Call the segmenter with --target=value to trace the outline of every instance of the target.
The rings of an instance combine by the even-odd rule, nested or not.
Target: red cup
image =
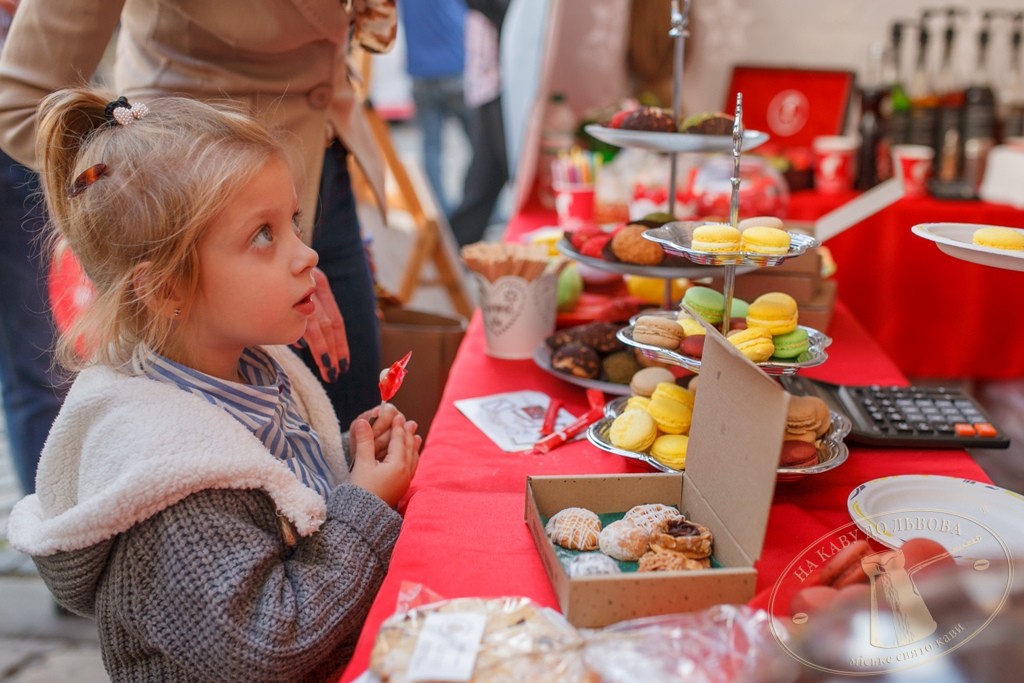
[[[559,225],[564,228],[574,229],[594,223],[595,188],[593,184],[577,184],[573,185],[555,184],[553,188],[555,193],[555,204]]]
[[[814,160],[814,185],[817,191],[823,194],[834,194],[850,191],[853,187],[855,171],[855,161],[858,144],[856,138],[848,136],[819,136],[814,138],[812,145]]]
[[[927,195],[927,184],[932,173],[932,169],[935,152],[933,148],[923,145],[895,145],[892,149],[895,174],[904,181],[904,197],[922,197]]]

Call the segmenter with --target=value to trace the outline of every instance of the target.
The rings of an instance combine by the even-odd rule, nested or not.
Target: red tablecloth
[[[978,201],[949,201],[927,198],[903,199],[827,242],[838,266],[836,276],[840,298],[905,374],[912,377],[1000,379],[1024,377],[1024,352],[1019,341],[1024,338],[1024,317],[1012,302],[1024,287],[1024,273],[977,265],[945,255],[932,242],[916,236],[909,230],[916,224],[934,222],[972,223],[1024,227],[1024,210]],[[798,220],[813,220],[855,196],[851,193],[831,197],[806,191],[792,194],[788,217]]]
[[[585,441],[570,443],[542,457],[503,453],[454,408],[453,400],[529,388],[542,391],[565,402],[565,408],[578,415],[587,408],[583,390],[548,374],[529,361],[499,360],[487,357],[480,314],[475,315],[456,358],[404,509],[405,520],[387,577],[373,605],[354,657],[341,679],[347,682],[365,670],[379,624],[393,612],[403,582],[420,583],[444,597],[522,595],[553,608],[558,604],[524,521],[526,476],[585,473],[624,473],[651,471],[640,463],[601,451]],[[757,563],[759,592],[771,586],[789,562],[814,539],[849,522],[845,499],[856,485],[878,477],[908,473],[930,473],[990,481],[964,451],[900,451],[851,447],[850,460],[829,473],[777,485],[762,557]],[[829,330],[834,340],[826,364],[806,371],[809,376],[840,383],[903,383],[904,376],[840,302]],[[513,224],[513,236],[547,222],[546,216],[530,216]]]

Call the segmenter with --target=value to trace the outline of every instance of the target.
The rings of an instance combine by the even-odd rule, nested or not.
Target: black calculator
[[[834,410],[849,417],[854,428],[846,439],[866,445],[892,447],[957,448],[1008,448],[1010,440],[992,421],[974,398],[961,389],[945,386],[923,386],[837,385],[794,375],[780,377],[779,381],[788,392],[795,395],[815,395],[821,398]]]

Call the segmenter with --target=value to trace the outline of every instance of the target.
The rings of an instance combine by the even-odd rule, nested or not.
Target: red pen
[[[545,454],[556,448],[585,430],[592,424],[603,417],[603,409],[592,409],[585,413],[575,421],[563,429],[548,436],[535,443],[529,454]]]
[[[541,426],[540,433],[543,436],[551,434],[554,430],[559,410],[563,404],[562,400],[555,399],[551,399],[548,406]]]

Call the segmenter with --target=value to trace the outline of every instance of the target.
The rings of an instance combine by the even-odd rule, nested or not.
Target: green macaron
[[[689,309],[713,326],[722,322],[724,311],[724,296],[719,292],[711,288],[700,286],[696,286],[687,289],[682,301]]]
[[[775,349],[772,355],[777,358],[784,359],[793,359],[798,357],[807,351],[809,347],[808,332],[804,329],[798,327],[792,331],[781,335],[774,336],[772,339]]]
[[[748,302],[742,299],[733,297],[730,310],[730,317],[735,318],[745,318],[747,314],[749,306]]]

